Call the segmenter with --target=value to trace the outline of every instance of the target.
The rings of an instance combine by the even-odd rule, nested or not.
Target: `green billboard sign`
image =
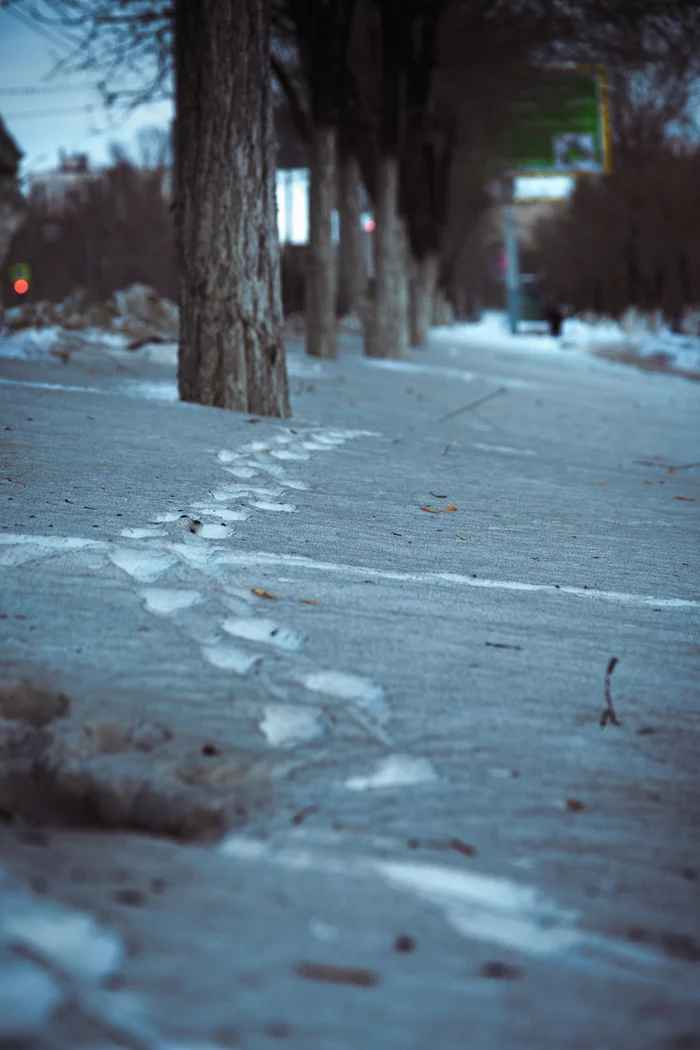
[[[605,172],[610,170],[610,136],[606,81],[603,70],[586,68],[560,68],[538,73],[526,82],[518,92],[500,151],[499,166],[514,175],[554,175]]]

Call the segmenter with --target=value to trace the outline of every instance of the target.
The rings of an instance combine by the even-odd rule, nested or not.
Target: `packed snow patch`
[[[114,547],[109,553],[109,557],[113,564],[139,582],[147,583],[153,582],[176,563],[177,559],[173,556],[168,554],[158,554],[127,548]]]
[[[188,608],[201,601],[202,595],[198,592],[193,590],[160,588],[143,588],[139,593],[143,600],[147,611],[156,615],[167,615]]]
[[[149,525],[144,527],[126,528],[120,531],[120,535],[125,538],[133,539],[156,538],[163,537],[167,535],[166,531]]]
[[[411,786],[435,782],[438,778],[431,763],[425,758],[399,754],[388,755],[377,764],[374,771],[370,775],[351,777],[345,781],[345,787],[351,790],[360,791],[396,787]]]
[[[191,508],[204,517],[209,516],[217,518],[224,522],[241,521],[246,521],[251,515],[249,510],[233,510],[226,508],[218,508],[196,504]]]
[[[308,871],[342,879],[380,881],[394,890],[399,889],[435,907],[452,928],[464,936],[542,957],[565,953],[587,940],[576,927],[576,914],[553,903],[533,888],[507,879],[478,874],[447,866],[421,864],[398,860],[379,860],[372,856],[308,847],[278,845],[234,834],[227,837],[219,847],[220,852],[241,862],[266,864],[291,871]],[[594,947],[601,947],[595,938],[588,937]]]
[[[259,728],[269,744],[274,747],[289,747],[323,737],[326,731],[321,712],[317,709],[286,704],[267,705],[264,711],[264,717],[259,723]]]
[[[237,478],[242,479],[250,479],[258,475],[258,470],[252,467],[244,465],[233,467],[228,467],[224,468],[228,473]]]
[[[295,505],[287,503],[279,503],[263,500],[258,500],[253,502],[253,506],[259,509],[274,512],[282,512],[291,513],[296,511],[297,509]]]
[[[386,715],[388,711],[387,697],[383,689],[368,679],[354,674],[332,670],[323,670],[303,674],[299,681],[308,691],[320,693],[342,700],[355,703],[359,707],[369,710],[376,714]]]
[[[270,454],[277,459],[287,461],[301,461],[310,459],[308,452],[297,452],[286,449],[274,449]]]
[[[210,664],[218,669],[232,671],[240,675],[245,675],[256,665],[260,663],[263,658],[261,654],[249,653],[229,643],[222,642],[217,644],[208,645],[203,648],[202,653],[204,657]]]
[[[301,646],[303,639],[301,635],[289,628],[284,627],[271,620],[262,618],[230,618],[222,622],[222,629],[229,634],[247,640],[267,644],[286,651],[296,651]]]

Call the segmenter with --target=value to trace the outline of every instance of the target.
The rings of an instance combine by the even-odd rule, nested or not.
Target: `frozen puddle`
[[[110,550],[109,557],[112,563],[139,582],[147,583],[155,581],[165,572],[175,564],[177,560],[174,556],[166,554],[153,554],[145,551],[116,547]]]
[[[259,730],[272,747],[287,747],[321,738],[326,735],[327,726],[321,712],[317,709],[286,704],[267,705],[264,711],[264,717],[259,723]]]
[[[258,509],[274,512],[284,512],[288,513],[295,512],[297,509],[295,505],[287,503],[279,503],[266,500],[255,500],[252,505]]]
[[[361,791],[386,788],[420,785],[435,782],[438,778],[432,765],[427,759],[409,755],[395,754],[388,756],[377,764],[373,773],[367,776],[360,776],[352,777],[345,781],[345,787],[350,790]]]
[[[139,591],[140,597],[144,600],[144,604],[147,611],[156,615],[167,615],[188,608],[201,601],[201,593],[192,590],[161,588],[145,588]]]
[[[376,859],[370,856],[330,850],[281,845],[231,834],[218,848],[223,854],[244,862],[264,864],[292,871],[321,873],[340,880],[349,879],[381,883],[392,892],[400,890],[438,911],[454,930],[468,938],[492,943],[536,956],[558,955],[570,951],[585,939],[575,925],[576,914],[553,903],[534,888],[506,879],[471,873],[455,867]]]
[[[245,675],[255,666],[261,662],[263,658],[261,654],[251,654],[229,643],[223,642],[218,644],[204,646],[202,652],[205,659],[213,666],[220,669],[232,671],[240,675]]]
[[[388,716],[388,704],[385,691],[370,680],[354,674],[330,670],[308,672],[301,676],[299,680],[303,687],[312,692],[320,693],[338,699],[350,702],[383,718]]]
[[[250,641],[267,644],[286,651],[296,651],[302,643],[303,639],[297,632],[281,626],[269,619],[245,618],[229,618],[222,623],[222,629],[230,635]]]

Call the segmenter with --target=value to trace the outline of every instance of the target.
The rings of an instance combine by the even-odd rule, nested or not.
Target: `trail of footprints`
[[[257,727],[272,747],[290,747],[328,735],[332,724],[324,709],[324,701],[339,702],[365,731],[388,746],[391,742],[385,728],[390,713],[384,689],[362,676],[315,666],[303,653],[304,633],[257,612],[261,599],[251,597],[250,590],[225,581],[218,554],[229,549],[235,534],[235,524],[259,513],[292,514],[298,511],[290,496],[309,487],[303,481],[287,476],[287,464],[308,461],[314,453],[331,452],[353,438],[375,435],[367,431],[313,428],[296,432],[281,428],[267,440],[252,440],[234,449],[221,449],[215,456],[227,478],[204,499],[188,506],[188,514],[166,511],[141,527],[123,529],[121,535],[130,545],[112,545],[108,558],[135,581],[146,611],[169,621],[199,645],[202,658],[216,669],[242,676],[254,674],[271,700],[264,708]],[[167,576],[184,566],[206,579],[206,586],[200,590],[167,585]]]

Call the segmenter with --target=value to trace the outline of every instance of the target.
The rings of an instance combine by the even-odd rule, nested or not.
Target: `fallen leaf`
[[[257,424],[261,422],[262,421],[258,418],[251,418],[247,420],[244,422],[251,424]]]
[[[601,483],[603,482],[599,483],[599,487],[606,487],[606,483]]]
[[[296,430],[290,429],[289,432],[294,435],[297,435],[298,433]]]
[[[312,606],[317,606],[318,604],[316,601],[310,600],[301,599],[299,603]]]
[[[433,497],[442,499],[447,498],[446,494],[442,495],[435,493],[431,490],[430,493]]]
[[[669,468],[666,473],[669,475],[671,475],[675,474],[675,470],[673,467],[669,467]]]
[[[349,401],[348,403],[349,407],[357,407],[357,403],[354,401]]]
[[[695,498],[686,497],[680,496],[675,496],[674,499],[678,501],[691,502],[695,502]]]
[[[653,482],[645,479],[643,483],[646,485],[653,485]]]
[[[469,538],[461,536],[457,536],[458,539],[466,542]]]
[[[583,802],[575,798],[566,798],[566,812],[578,813],[584,811],[586,807]]]
[[[445,511],[450,512],[456,512],[458,509],[456,505],[449,505],[444,508]]]
[[[435,514],[440,514],[442,510],[433,509],[426,507],[420,507],[421,510],[428,513]]]
[[[253,588],[252,593],[258,597],[263,598],[261,599],[277,600],[277,596],[263,589],[259,588]]]

